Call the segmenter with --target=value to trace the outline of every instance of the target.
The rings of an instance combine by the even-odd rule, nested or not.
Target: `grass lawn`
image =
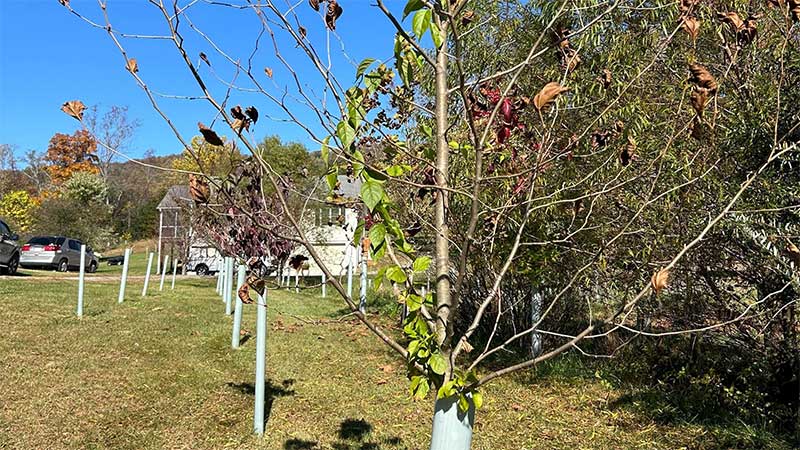
[[[125,304],[117,305],[118,282],[98,281],[120,273],[120,267],[103,267],[86,285],[84,319],[75,318],[77,281],[48,271],[0,280],[0,448],[103,448],[126,449],[161,448],[229,448],[366,450],[426,449],[432,411],[432,399],[422,402],[409,401],[402,364],[358,324],[341,318],[341,303],[334,298],[321,299],[318,291],[297,294],[273,290],[269,296],[267,433],[261,439],[252,435],[252,421],[255,338],[249,337],[238,351],[230,350],[231,318],[224,315],[224,305],[215,293],[215,279],[179,278],[175,291],[158,292],[157,278],[151,279],[149,296],[141,298],[142,280],[131,280]],[[643,449],[790,448],[786,444],[741,426],[707,423],[658,410],[667,406],[627,389],[613,388],[574,356],[533,372],[487,385],[484,408],[478,412],[473,449]],[[246,306],[242,328],[254,332],[255,306]],[[135,257],[131,275],[143,274],[143,251]]]

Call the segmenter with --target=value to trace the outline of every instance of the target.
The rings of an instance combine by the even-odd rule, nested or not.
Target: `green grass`
[[[158,292],[156,277],[152,278],[149,297],[141,298],[141,281],[131,281],[125,304],[116,304],[118,282],[89,280],[86,288],[85,318],[75,318],[77,281],[66,278],[48,279],[38,275],[0,279],[0,448],[111,448],[118,449],[173,448],[354,449],[426,449],[433,403],[409,401],[402,364],[360,325],[340,316],[342,304],[334,298],[321,299],[317,291],[298,294],[273,290],[269,296],[267,433],[261,439],[252,434],[254,359],[255,339],[249,338],[238,351],[230,350],[231,318],[224,316],[224,305],[214,291],[215,279],[179,278],[175,291]],[[643,449],[790,448],[785,444],[745,427],[704,424],[700,420],[670,416],[669,421],[649,409],[656,402],[604,382],[577,358],[567,357],[541,370],[489,384],[485,390],[486,406],[478,412],[473,449]],[[255,306],[246,307],[242,328],[254,332]],[[120,268],[103,266],[97,276],[119,274]],[[134,257],[134,268],[144,265]]]

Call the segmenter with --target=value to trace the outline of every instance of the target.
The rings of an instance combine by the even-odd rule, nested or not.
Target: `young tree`
[[[128,146],[139,125],[139,121],[128,117],[128,107],[113,105],[101,114],[97,105],[95,105],[86,110],[85,123],[91,133],[100,145],[96,148],[98,173],[107,184],[109,180],[110,168],[113,161],[128,150]]]
[[[37,196],[41,196],[49,187],[51,183],[51,179],[44,156],[34,150],[28,150],[25,154],[22,162],[26,165],[22,170],[22,174],[26,177],[33,186]]]
[[[654,7],[636,2],[408,0],[400,13],[379,0],[373,11],[396,31],[393,58],[382,63],[368,57],[355,68],[355,85],[344,84],[330,65],[332,46],[322,46],[320,35],[333,36],[347,5],[337,0],[309,1],[322,18],[318,23],[305,23],[295,7],[228,1],[206,6],[253,14],[260,24],[253,33],[269,35],[281,67],[293,81],[291,104],[265,87],[275,70],[255,71],[245,58],[232,57],[190,21],[195,10],[151,2],[164,18],[164,38],[174,46],[202,95],[263,170],[297,242],[305,246],[358,319],[408,362],[411,395],[422,398],[432,391],[436,397],[431,449],[467,449],[470,445],[475,410],[484,402],[479,388],[490,382],[616,334],[623,337],[609,355],[636,336],[695,333],[724,326],[726,322],[693,328],[670,322],[654,333],[650,325],[662,305],[686,292],[710,237],[725,224],[737,205],[759,203],[755,192],[770,193],[765,178],[792,179],[783,169],[798,157],[797,106],[784,101],[800,81],[796,23],[800,18],[795,2],[729,2],[728,8],[692,0]],[[323,262],[303,230],[301,212],[289,207],[282,176],[259,153],[250,129],[259,115],[255,107],[228,106],[231,88],[269,104],[320,143],[332,202],[352,202],[338,191],[337,176],[340,172],[363,183],[358,201],[366,208],[357,236],[376,257],[393,261],[379,278],[397,284],[399,299],[411,310],[399,341],[363,313]],[[528,325],[505,334],[500,326],[514,306],[504,302],[508,284],[528,283],[533,291],[549,293]],[[124,58],[126,67],[160,114],[165,115],[139,71],[139,66],[107,14],[100,25],[87,18],[65,5],[93,26],[106,30]],[[765,292],[741,285],[735,292],[753,305],[732,321],[742,320],[752,308],[764,308],[778,292],[799,291],[795,272],[776,290]],[[195,63],[187,43],[192,37],[212,53],[215,66],[231,65],[235,79],[212,85],[203,67],[213,60],[204,52]],[[533,334],[547,336],[542,351],[501,361],[494,358]],[[432,267],[436,289],[423,297],[410,279]],[[434,237],[430,256],[413,244],[420,227]],[[199,130],[210,145],[223,142],[214,131],[199,123]],[[306,57],[305,64],[285,57],[290,51]],[[785,299],[776,311],[796,308],[795,302]],[[232,205],[247,215],[249,200]],[[180,130],[172,128],[186,149],[193,154]],[[557,320],[564,310],[569,320]]]

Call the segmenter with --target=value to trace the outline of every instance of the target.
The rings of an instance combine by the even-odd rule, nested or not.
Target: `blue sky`
[[[76,99],[102,108],[112,105],[129,106],[129,116],[141,124],[126,153],[137,158],[150,148],[159,156],[181,151],[180,144],[125,68],[124,59],[104,30],[93,27],[71,14],[55,0],[0,0],[0,143],[15,145],[18,156],[29,149],[44,151],[53,133],[73,133],[80,125],[59,110],[64,101]],[[324,49],[329,37],[332,51],[331,69],[342,83],[352,83],[356,64],[366,57],[388,59],[392,54],[393,28],[369,0],[339,0],[345,11],[337,23],[337,33],[341,40],[326,32],[322,18],[309,7],[306,0],[292,0],[300,22],[308,31],[308,37],[318,49]],[[195,96],[201,93],[172,43],[165,40],[122,39],[122,43],[131,57],[138,59],[139,74],[153,90],[168,94]],[[213,37],[226,53],[246,59],[261,28],[259,20],[251,11],[238,11],[208,4],[201,0],[188,10],[188,18],[203,32]],[[107,0],[111,24],[120,32],[159,35],[167,34],[165,22],[159,11],[145,0]],[[263,116],[254,129],[256,139],[276,133],[286,141],[301,141],[313,149],[317,147],[302,129],[280,120],[286,115],[260,93],[233,92],[230,104],[255,105]],[[253,73],[272,95],[280,96],[285,90],[296,93],[290,73],[281,64],[272,48],[272,41],[265,35],[253,62]],[[197,133],[197,121],[211,124],[215,112],[205,100],[188,101],[157,98],[160,104],[187,140]],[[291,44],[285,31],[273,26],[283,56],[297,69],[305,90],[316,93],[315,103],[320,102],[321,84],[304,55]],[[200,50],[206,53],[220,78],[229,79],[235,74],[232,66],[184,22],[182,26],[189,56],[197,63]],[[105,23],[96,0],[71,0],[71,7],[99,23]],[[216,81],[205,65],[199,64],[214,96],[224,97],[226,89],[223,83]],[[303,121],[313,121],[311,110],[289,100],[292,108]],[[405,0],[387,0],[392,8],[401,11]],[[264,73],[263,67],[272,67],[275,76],[271,81]],[[214,125],[221,135],[231,135],[226,126]],[[276,0],[276,4],[286,5],[288,0]],[[189,4],[190,0],[179,0],[180,5]],[[279,120],[268,120],[271,114]]]

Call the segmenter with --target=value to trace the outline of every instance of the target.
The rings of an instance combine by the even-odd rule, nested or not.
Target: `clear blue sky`
[[[144,94],[124,67],[124,60],[104,30],[92,27],[70,13],[55,0],[0,0],[0,143],[15,145],[18,156],[28,149],[46,150],[49,139],[56,132],[73,133],[80,125],[59,110],[66,100],[80,99],[87,105],[124,105],[129,107],[129,116],[142,123],[127,153],[138,158],[150,147],[159,155],[179,152],[182,147],[161,117],[154,111]],[[337,23],[337,32],[345,46],[346,55],[342,53],[342,44],[331,34],[332,70],[343,83],[352,83],[356,64],[367,56],[386,60],[392,53],[393,29],[370,0],[339,0],[345,11]],[[199,95],[200,91],[171,41],[122,39],[130,56],[138,60],[141,76],[152,89],[166,94]],[[252,49],[260,24],[254,13],[209,5],[202,0],[188,10],[188,18],[206,34],[214,36],[217,43],[227,52],[245,59]],[[107,0],[111,23],[120,32],[165,35],[166,25],[159,11],[145,0]],[[254,129],[258,139],[270,134],[278,134],[285,140],[300,141],[315,149],[308,135],[296,126],[277,120],[269,120],[265,115],[285,116],[261,94],[236,92],[232,95],[231,104],[255,105],[263,116]],[[276,57],[271,41],[266,34],[253,61],[254,72],[270,93],[279,96],[285,88],[294,93],[292,78]],[[169,100],[157,99],[187,139],[197,134],[196,122],[210,123],[214,117],[213,109],[204,101]],[[277,27],[273,27],[284,57],[299,69],[305,88],[321,96],[321,84],[299,49],[289,44],[288,35]],[[186,34],[188,54],[196,63],[200,51],[206,53],[221,77],[229,79],[234,71],[214,49],[184,23],[181,29]],[[324,49],[328,35],[321,17],[309,7],[307,0],[291,0],[310,39],[318,49]],[[96,0],[71,0],[72,7],[96,21],[104,23]],[[224,96],[226,87],[215,79],[202,63],[200,72],[207,78],[215,96]],[[314,118],[308,109],[293,103],[292,108],[306,122]],[[401,11],[405,0],[388,0],[391,7]],[[274,69],[274,80],[269,80],[264,74],[264,66]],[[214,125],[221,135],[231,135],[230,131],[221,125]],[[189,4],[190,0],[179,0],[180,5]],[[276,0],[276,4],[286,4],[286,0]]]

